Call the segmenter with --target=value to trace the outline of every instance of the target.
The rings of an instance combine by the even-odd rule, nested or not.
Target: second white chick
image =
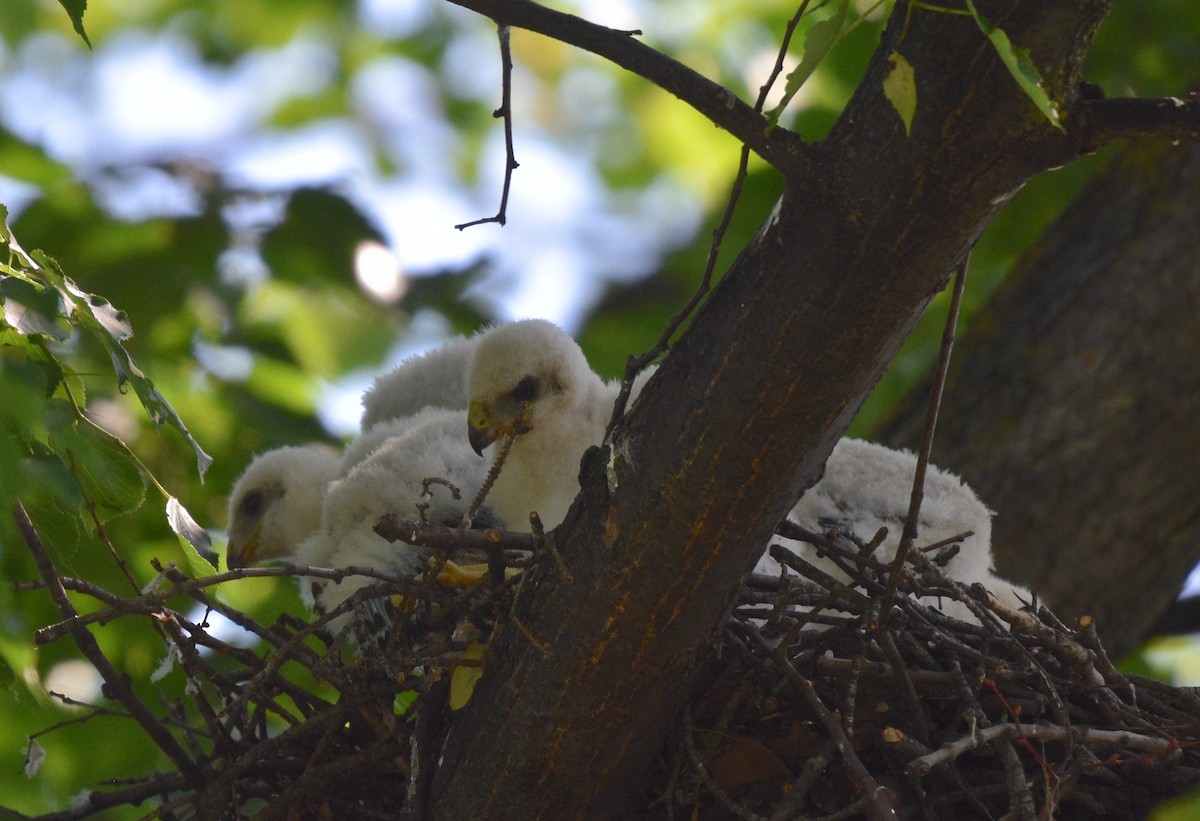
[[[815,532],[845,529],[866,544],[885,526],[888,534],[872,554],[876,560],[890,565],[903,534],[917,460],[913,453],[846,437],[838,442],[827,461],[823,477],[804,494],[787,518]],[[959,551],[942,568],[948,577],[966,585],[979,583],[1004,605],[1018,610],[1031,597],[1028,591],[995,575],[991,549],[991,512],[958,476],[930,465],[926,475],[914,549],[970,533],[959,541]],[[850,579],[832,560],[807,543],[778,538],[780,542],[823,571],[844,582]],[[959,619],[977,622],[966,606],[950,598],[925,597],[923,602]],[[755,571],[777,576],[780,567],[771,556],[764,554]]]
[[[363,459],[329,484],[322,508],[319,530],[297,549],[297,562],[322,567],[366,566],[395,577],[415,577],[428,570],[429,550],[399,542],[389,542],[374,532],[375,525],[385,513],[395,513],[406,519],[419,520],[419,504],[428,504],[426,515],[431,524],[458,525],[486,477],[488,466],[463,442],[462,431],[467,419],[462,411],[428,410],[421,413],[419,421],[406,426],[396,435],[384,439]],[[318,614],[330,612],[359,590],[379,581],[366,576],[350,576],[338,582],[321,579],[304,580],[301,585],[301,597]],[[450,481],[461,493],[457,500],[444,484],[430,483],[427,496],[423,484],[428,477]],[[348,613],[331,622],[328,628],[335,636],[344,631],[351,620]]]

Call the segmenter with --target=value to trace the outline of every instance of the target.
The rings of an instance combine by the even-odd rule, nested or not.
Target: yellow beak
[[[474,451],[481,456],[483,449],[493,443],[499,436],[499,432],[493,425],[490,414],[486,406],[481,402],[477,400],[470,403],[468,411],[468,439]]]
[[[227,550],[226,564],[230,570],[254,566],[259,543],[261,528],[261,523],[247,537],[244,541],[238,541],[231,537]]]

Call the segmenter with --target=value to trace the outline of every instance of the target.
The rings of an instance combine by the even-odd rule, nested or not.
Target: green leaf
[[[771,123],[777,122],[780,115],[795,95],[840,39],[843,31],[849,8],[849,0],[841,0],[832,16],[813,25],[806,34],[802,59],[795,69],[787,75],[784,94],[779,104],[766,115]]]
[[[911,135],[911,125],[917,105],[917,96],[914,67],[898,52],[892,52],[888,58],[890,69],[883,82],[883,90],[886,97],[902,120],[907,135]]]
[[[218,566],[220,557],[212,550],[210,538],[206,532],[175,497],[169,497],[166,507],[167,520],[171,528],[179,537],[180,546],[189,570],[195,578],[202,578],[213,574]]]
[[[393,708],[395,715],[400,716],[406,715],[416,701],[419,695],[419,691],[415,690],[403,690],[396,693],[393,704]]]
[[[110,442],[99,439],[73,427],[51,432],[50,440],[54,451],[61,456],[69,457],[85,497],[94,505],[97,517],[103,522],[115,516],[136,510],[145,501],[145,484],[141,471],[125,452]]]
[[[977,11],[972,0],[966,0],[966,6],[982,31],[989,39],[1012,76],[1050,123],[1061,131],[1065,130],[1062,125],[1060,115],[1056,106],[1046,93],[1040,73],[1032,61],[1028,49],[1015,48],[1004,31],[995,27]]]
[[[87,0],[59,0],[60,3],[67,12],[72,22],[74,29],[88,46],[90,50],[92,46],[83,26],[83,16],[87,6]]]
[[[1150,817],[1150,821],[1191,821],[1200,816],[1200,792],[1193,792],[1185,796],[1168,801],[1157,806]]]
[[[59,555],[70,555],[79,546],[82,502],[78,484],[67,465],[54,454],[41,454],[23,461],[21,465],[26,483],[20,497],[44,542]]]
[[[132,330],[124,313],[113,307],[107,300],[84,292],[63,274],[56,261],[38,249],[29,254],[42,272],[74,310],[70,312],[76,323],[96,338],[109,354],[120,385],[130,384],[157,427],[166,422],[184,435],[196,454],[199,474],[202,481],[212,459],[199,445],[175,410],[139,368],[120,342],[132,336]]]

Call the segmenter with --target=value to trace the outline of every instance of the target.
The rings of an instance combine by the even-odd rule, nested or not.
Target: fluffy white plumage
[[[383,439],[367,456],[330,483],[321,510],[320,528],[296,551],[298,563],[326,567],[369,566],[392,576],[415,576],[426,569],[429,552],[400,542],[390,543],[373,531],[379,518],[390,511],[415,520],[418,516],[417,504],[426,501],[429,505],[427,516],[431,523],[457,525],[484,481],[489,468],[461,438],[466,415],[461,411],[427,410],[394,426],[398,432]],[[349,577],[338,583],[318,579],[301,585],[302,598],[317,612],[330,612],[358,590],[376,582],[368,577]],[[456,501],[447,486],[432,484],[428,499],[423,498],[423,481],[431,476],[446,479],[462,491]],[[329,628],[336,634],[346,627],[348,616],[333,621]]]
[[[530,513],[536,511],[547,530],[560,523],[579,490],[578,475],[582,456],[589,447],[600,444],[621,384],[616,381],[606,383],[592,371],[580,347],[570,336],[550,322],[534,319],[496,326],[479,333],[467,374],[469,438],[477,453],[514,432],[518,434],[487,501],[494,514],[506,529],[528,530]],[[635,398],[654,369],[647,369],[634,382],[631,398]]]
[[[229,505],[229,543],[226,562],[232,569],[270,561],[295,558],[296,548],[316,531],[320,523],[322,502],[330,482],[346,473],[390,438],[448,408],[460,410],[466,407],[466,368],[475,340],[458,337],[447,342],[443,347],[406,360],[389,373],[377,378],[363,398],[362,433],[347,447],[341,459],[321,449],[306,447],[283,447],[259,454],[248,466],[231,490]]]
[[[362,397],[363,411],[360,427],[364,433],[382,422],[412,416],[427,406],[460,410],[467,406],[466,389],[467,366],[475,346],[476,338],[455,337],[439,347],[424,354],[408,358],[387,374],[379,376]]]
[[[339,471],[339,461],[333,454],[316,447],[284,447],[262,453],[253,459],[231,490],[229,502],[227,564],[232,569],[291,556],[295,547],[317,529],[320,521],[320,510],[326,487]]]
[[[791,520],[819,533],[837,528],[849,531],[865,543],[871,541],[882,526],[889,533],[873,554],[879,560],[890,563],[900,542],[906,517],[917,459],[913,453],[855,439],[841,439],[827,461],[822,479],[807,491],[788,516]],[[949,577],[965,584],[979,583],[1009,607],[1018,608],[1031,597],[1027,591],[994,575],[990,540],[992,514],[961,478],[931,465],[927,471],[915,547],[934,544],[970,531],[972,535],[960,540],[960,550],[943,568]],[[819,556],[816,547],[782,538],[785,545],[822,570],[844,581],[849,579],[830,558]],[[960,619],[975,621],[967,608],[957,601],[929,599],[924,602]],[[755,571],[776,575],[780,566],[769,555],[763,555]]]

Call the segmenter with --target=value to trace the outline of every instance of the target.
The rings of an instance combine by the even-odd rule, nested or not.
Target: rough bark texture
[[[909,8],[900,3],[859,91],[826,141],[814,148],[813,174],[793,176],[777,214],[736,262],[657,373],[607,450],[584,460],[582,495],[555,535],[574,582],[548,564],[533,575],[519,597],[511,624],[496,639],[488,666],[470,704],[457,716],[435,780],[430,808],[435,819],[617,817],[642,782],[684,700],[699,649],[718,624],[779,519],[809,483],[895,350],[1002,198],[1033,174],[1076,157],[1078,146],[1039,116],[970,18]],[[1107,5],[1106,1],[978,3],[1020,46],[1029,48],[1068,113],[1075,107],[1078,64]],[[919,105],[910,137],[881,91],[891,50],[900,50],[917,69]]]
[[[1093,615],[1110,654],[1127,653],[1178,593],[1187,573],[1200,557],[1200,497],[1196,493],[1200,448],[1200,181],[1200,145],[1132,144],[1083,192],[975,319],[958,347],[933,453],[934,461],[959,471],[997,513],[992,537],[1000,572],[1033,588],[1062,617]],[[919,440],[926,388],[916,390],[907,406],[879,439],[911,446]]]

